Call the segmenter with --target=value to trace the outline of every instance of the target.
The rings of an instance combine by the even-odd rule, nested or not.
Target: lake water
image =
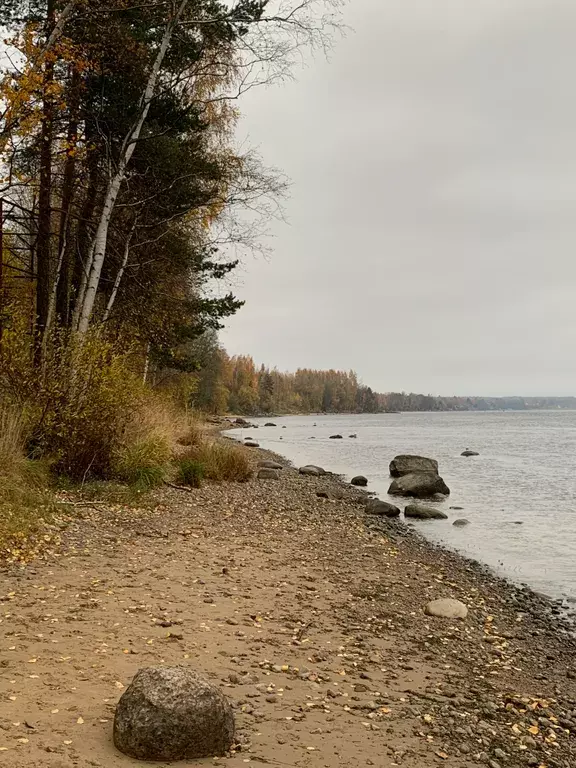
[[[412,413],[375,415],[297,416],[274,418],[277,427],[237,430],[228,433],[238,439],[253,435],[262,447],[281,454],[299,466],[309,463],[320,465],[349,479],[359,473],[369,478],[369,489],[398,505],[398,500],[387,497],[389,461],[397,454],[418,454],[438,459],[441,474],[451,489],[451,496],[439,506],[450,516],[448,521],[417,522],[417,527],[431,539],[486,563],[499,573],[555,597],[576,598],[576,411]],[[478,451],[481,456],[466,459],[459,454],[467,448]],[[466,518],[471,524],[463,528],[451,525],[457,518]],[[331,434],[343,434],[344,440],[329,440]],[[464,507],[462,511],[449,510],[450,505]],[[261,426],[270,418],[252,421]],[[348,438],[355,433],[358,439]]]

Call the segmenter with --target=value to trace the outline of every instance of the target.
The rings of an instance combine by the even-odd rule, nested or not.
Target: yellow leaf
[[[77,724],[82,724],[84,723],[84,719],[81,717],[80,716],[77,720]]]
[[[536,726],[531,726],[528,728],[528,732],[534,735],[537,735],[539,732],[539,728]]]

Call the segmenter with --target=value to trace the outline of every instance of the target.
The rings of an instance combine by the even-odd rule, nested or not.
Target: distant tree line
[[[192,397],[194,407],[216,414],[231,413],[246,415],[304,413],[363,413],[437,411],[473,411],[543,409],[550,408],[576,408],[576,398],[522,398],[442,397],[404,392],[377,393],[361,382],[354,371],[299,369],[291,374],[256,364],[251,356],[229,356],[218,343],[216,334],[211,333],[206,335],[188,351],[190,359],[195,359],[198,368],[196,389]]]

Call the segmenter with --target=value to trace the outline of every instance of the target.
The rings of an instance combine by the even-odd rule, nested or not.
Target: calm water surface
[[[450,520],[416,523],[429,538],[487,563],[501,574],[553,596],[576,598],[576,411],[539,411],[531,412],[382,414],[355,416],[298,416],[273,419],[278,427],[236,431],[228,433],[239,439],[252,434],[263,448],[274,450],[299,465],[309,463],[321,465],[348,478],[360,473],[369,478],[369,488],[386,500],[389,483],[388,464],[394,456],[401,453],[421,454],[438,460],[441,474],[453,492],[448,500],[439,505],[449,516]],[[468,448],[481,452],[478,458],[462,458],[459,453]],[[454,519],[467,518],[472,524],[462,529],[452,525]],[[344,440],[329,440],[330,434],[343,434]],[[450,506],[464,507],[463,511],[448,510]],[[263,426],[267,419],[253,421]],[[358,439],[348,439],[355,432]]]

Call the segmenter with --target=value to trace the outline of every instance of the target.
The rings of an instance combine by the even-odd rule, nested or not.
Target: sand
[[[207,486],[191,492],[168,489],[155,493],[155,508],[135,510],[109,505],[73,508],[83,513],[69,521],[59,544],[31,565],[3,570],[0,585],[0,762],[9,768],[126,768],[140,764],[118,753],[112,744],[113,709],[139,667],[161,664],[190,664],[222,688],[235,707],[239,745],[229,757],[184,763],[188,765],[342,767],[402,765],[407,768],[539,766],[570,768],[576,766],[576,660],[574,643],[545,600],[500,581],[462,558],[435,548],[400,524],[378,523],[363,513],[364,492],[344,486],[336,477],[304,477],[287,467],[279,479]],[[460,599],[469,609],[465,620],[437,619],[423,614],[429,600],[446,597]],[[265,452],[251,451],[255,462]]]

